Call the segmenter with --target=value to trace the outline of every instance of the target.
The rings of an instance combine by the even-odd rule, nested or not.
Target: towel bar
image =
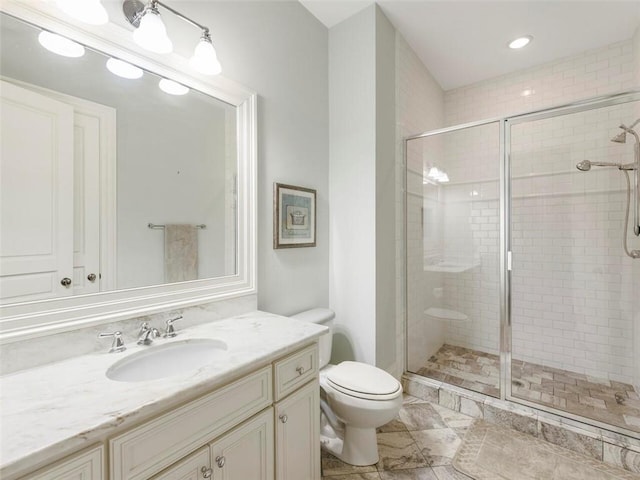
[[[147,223],[149,224],[147,225],[149,229],[164,229],[166,225],[160,224]],[[206,224],[196,224],[195,227],[196,228],[203,229],[207,229]]]

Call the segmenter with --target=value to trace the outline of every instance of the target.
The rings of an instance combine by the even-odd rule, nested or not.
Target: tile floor
[[[521,398],[634,431],[640,432],[640,397],[631,385],[516,360],[512,361],[512,392],[515,397]],[[489,395],[499,397],[499,356],[464,348],[445,344],[429,360],[425,366],[415,373],[421,375]]]
[[[467,429],[473,422],[473,418],[405,394],[403,406],[397,418],[380,428],[377,435],[380,460],[375,466],[357,467],[345,464],[335,457],[322,451],[322,480],[467,480],[471,478],[454,470],[451,464],[453,458]]]

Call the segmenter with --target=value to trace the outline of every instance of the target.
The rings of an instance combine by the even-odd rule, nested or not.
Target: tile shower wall
[[[501,116],[506,116],[569,103],[578,100],[614,93],[629,91],[634,87],[634,75],[640,52],[634,51],[634,44],[631,39],[564,59],[445,92],[445,113],[447,125],[455,125],[471,121]]]
[[[514,351],[530,361],[620,381],[631,381],[633,376],[632,319],[633,290],[640,287],[632,282],[631,267],[622,257],[623,176],[615,170],[579,173],[575,168],[576,163],[585,158],[607,161],[631,161],[632,147],[607,144],[620,121],[633,121],[639,112],[621,108],[615,111],[595,112],[587,119],[565,118],[561,124],[523,126],[514,146],[520,149],[520,161],[514,156],[514,176],[534,176],[513,181],[519,197],[514,200],[513,230],[514,270],[513,312],[514,316]],[[630,40],[531,69],[450,91],[445,93],[446,124],[450,125],[544,108],[595,96],[632,90],[638,59]],[[452,252],[469,251],[468,245],[473,245],[474,254],[487,253],[497,248],[498,239],[493,237],[499,220],[497,182],[491,173],[482,174],[496,161],[478,154],[478,140],[469,135],[447,143],[447,166],[452,182],[443,189],[447,207],[444,245]],[[470,323],[447,322],[445,342],[495,353],[497,305],[483,304],[481,290],[495,288],[497,280],[496,269],[483,267],[464,274],[446,274],[443,303],[473,313]],[[545,270],[556,268],[561,260],[569,260],[567,271],[551,280]],[[597,142],[590,137],[596,131],[605,138]],[[468,197],[474,191],[479,194],[473,200]],[[466,220],[470,227],[459,231]],[[537,255],[530,255],[533,246]]]
[[[626,181],[621,171],[594,167],[590,172],[579,172],[574,165],[583,159],[627,163],[633,159],[633,145],[612,143],[609,139],[617,133],[617,124],[635,118],[637,103],[617,106],[518,125],[512,127],[512,218],[514,267],[512,275],[513,358],[632,384],[634,375],[633,320],[633,295],[640,287],[633,284],[632,261],[623,252],[622,241],[626,200]],[[629,235],[629,246],[636,249],[640,243],[635,237]]]

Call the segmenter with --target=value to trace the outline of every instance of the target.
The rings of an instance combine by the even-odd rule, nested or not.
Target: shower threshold
[[[632,385],[513,359],[512,364],[512,396],[518,398],[640,433],[640,397]],[[426,377],[495,397],[500,397],[500,356],[462,347],[445,344],[420,368],[414,373]]]

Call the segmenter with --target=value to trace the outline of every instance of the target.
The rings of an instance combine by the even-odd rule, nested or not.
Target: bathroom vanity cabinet
[[[317,343],[314,343],[215,390],[132,428],[113,435],[102,444],[44,468],[28,477],[40,480],[64,479],[83,480],[192,480],[201,479],[228,480],[319,480],[320,474],[318,352]],[[108,456],[108,468],[103,464]]]
[[[58,480],[62,479],[69,480],[102,480],[104,477],[104,448],[101,444],[97,446],[59,461],[36,472],[27,477],[31,480]]]

